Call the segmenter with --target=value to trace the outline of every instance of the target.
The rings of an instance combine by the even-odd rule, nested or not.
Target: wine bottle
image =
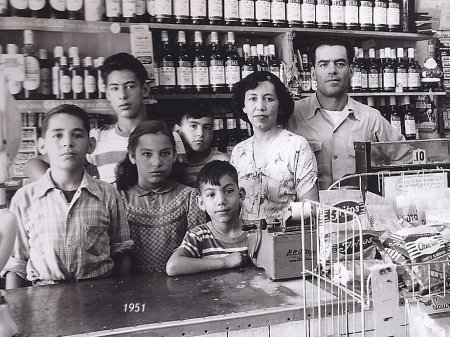
[[[396,97],[394,96],[389,96],[390,104],[389,108],[390,122],[391,126],[400,134],[403,134],[402,125],[402,119],[400,114],[397,109],[396,101]]]
[[[401,6],[401,0],[388,0],[387,13],[387,19],[388,31],[393,32],[401,31],[400,30],[400,22],[401,14],[400,10]]]
[[[410,97],[408,96],[403,96],[403,104],[402,109],[403,107],[404,125],[404,135],[406,140],[415,140],[417,135],[417,129],[416,120],[414,115],[411,109],[410,102]]]
[[[275,51],[275,47],[273,44],[269,44],[268,46],[269,54],[268,63],[269,71],[273,74],[277,76],[279,78],[281,78],[280,69],[280,61],[276,58]]]
[[[285,0],[272,0],[271,5],[271,13],[272,25],[275,27],[286,27],[287,25],[286,12],[286,5]]]
[[[182,24],[192,23],[191,22],[191,17],[189,14],[189,0],[173,0],[173,11],[175,23]]]
[[[176,66],[177,82],[178,87],[181,92],[185,93],[192,92],[193,86],[193,71],[191,58],[188,52],[186,44],[186,37],[184,31],[178,31],[177,56]]]
[[[33,31],[29,30],[24,30],[23,34],[24,40],[24,45],[22,49],[22,54],[24,55],[25,67],[25,78],[23,83],[24,93],[24,99],[37,99],[39,96],[39,88],[40,80],[39,76],[40,72],[39,62],[37,56],[37,52],[34,45],[34,38]]]
[[[159,23],[169,23],[173,22],[174,18],[172,12],[173,14],[172,4],[172,0],[155,0],[154,5],[155,3],[155,21]]]
[[[52,99],[52,84],[52,67],[51,63],[48,58],[48,54],[46,49],[39,49],[39,69],[40,73],[39,77],[40,81],[39,86],[39,99]]]
[[[225,58],[225,78],[228,92],[231,92],[234,84],[240,81],[241,77],[240,65],[239,64],[240,59],[235,46],[235,37],[233,32],[228,32],[227,37],[228,37],[227,48]]]
[[[73,98],[72,91],[72,85],[71,72],[69,68],[67,57],[63,56],[60,59],[60,70],[59,68],[60,76],[59,74],[60,83],[59,88],[60,86],[60,98],[63,99],[71,99]]]
[[[209,68],[208,59],[205,53],[203,44],[202,33],[199,31],[195,31],[194,34],[193,62],[193,81],[194,91],[198,93],[206,93],[210,92],[209,73]]]
[[[330,0],[317,0],[316,7],[316,19],[317,27],[320,28],[329,28],[331,27],[330,18]]]
[[[90,56],[84,58],[83,63],[83,67],[84,75],[83,73],[84,81],[84,88],[85,98],[88,99],[94,99],[98,97],[98,91],[97,93],[98,88],[97,81],[97,71],[94,67],[92,57],[88,57]]]
[[[130,23],[132,22],[136,22],[136,11],[137,9],[136,4],[136,0],[122,0],[122,15],[124,22]]]
[[[169,43],[168,31],[161,31],[161,40],[162,46],[160,65],[159,69],[160,89],[162,92],[169,93],[175,93],[177,88],[176,83],[176,77],[175,58],[173,54],[172,48]]]
[[[8,0],[0,0],[0,17],[5,17],[10,15],[9,7],[8,4]]]
[[[361,86],[362,76],[361,69],[358,58],[357,59],[358,51],[359,51],[358,47],[354,47],[354,56],[355,54],[353,61],[353,75],[350,79],[350,87],[352,91],[361,91],[362,85]]]
[[[40,18],[48,18],[49,16],[49,10],[48,5],[46,0],[29,0],[29,4],[28,4],[30,12],[31,17]]]
[[[288,1],[286,5],[286,13],[287,23],[289,27],[300,27],[302,26],[301,5],[301,1],[299,0],[288,0]]]
[[[83,0],[66,0],[66,7],[68,15],[68,18],[72,20],[79,20],[83,19],[84,15],[83,14]]]
[[[302,4],[301,5],[301,11],[303,27],[309,28],[313,28],[316,27],[316,4],[315,0],[303,0]]]
[[[55,46],[53,52],[54,63],[52,69],[52,92],[53,96],[57,99],[61,99],[61,91],[60,87],[61,83],[60,77],[61,73],[60,74],[61,64],[61,58],[64,54],[64,51],[62,46]]]
[[[345,1],[343,0],[331,0],[330,12],[330,16],[331,28],[334,29],[344,29],[345,27]]]
[[[50,8],[50,18],[59,19],[67,19],[68,17],[67,9],[65,0],[49,0]]]
[[[395,64],[392,58],[391,48],[386,46],[385,50],[385,54],[386,58],[384,65],[382,69],[382,75],[383,85],[382,90],[390,92],[395,90]]]
[[[254,63],[252,59],[251,58],[250,49],[250,45],[248,44],[244,44],[243,47],[244,58],[241,70],[243,79],[255,71]]]
[[[369,70],[368,66],[367,61],[364,57],[364,52],[363,48],[359,48],[358,53],[358,62],[360,66],[361,72],[361,90],[364,91],[368,91],[369,86],[368,82]]]
[[[121,17],[122,5],[121,0],[105,0],[106,18],[107,21],[112,22],[117,22],[121,21]]]
[[[23,99],[24,95],[23,88],[23,81],[20,81],[10,77],[7,82],[8,87],[9,91],[14,97],[16,100],[21,99]],[[17,58],[19,57],[18,52],[19,50],[17,45],[13,44],[7,44],[6,52],[7,56],[7,58],[11,58],[11,61],[17,63]]]
[[[208,0],[208,10],[209,24],[214,25],[222,25],[224,22],[223,5],[223,1],[221,0]]]
[[[190,1],[190,11],[192,20],[192,24],[196,25],[200,24],[204,24],[208,23],[207,10],[207,0],[197,0],[195,1]]]
[[[225,69],[224,58],[221,52],[221,49],[219,44],[219,40],[217,32],[211,32],[210,60],[209,72],[211,89],[213,93],[225,92],[226,87],[225,76]]]
[[[79,57],[75,56],[73,59],[73,65],[71,71],[71,86],[73,97],[73,99],[84,99],[85,97],[84,86],[84,72],[82,67],[81,66],[81,62]]]
[[[255,12],[255,4],[254,0],[240,0],[239,3],[239,17],[241,25],[246,26],[252,26],[256,25]]]
[[[374,3],[373,11],[374,29],[376,31],[387,31],[388,28],[387,23],[387,0],[375,0]]]
[[[373,15],[373,0],[362,0],[360,1],[359,12],[359,19],[360,29],[364,31],[367,31],[374,30]]]
[[[380,68],[378,63],[375,57],[375,51],[374,47],[369,49],[368,71],[368,90],[371,91],[379,91],[380,89]]]
[[[407,81],[408,85],[407,90],[410,91],[420,91],[421,87],[421,71],[420,67],[415,60],[414,53],[414,48],[408,48],[408,60]]]
[[[10,12],[11,16],[28,17],[30,16],[30,13],[28,5],[28,0],[9,0]]]
[[[105,59],[104,57],[100,57],[96,59],[96,62],[95,66],[97,73],[97,81],[98,89],[97,87],[98,97],[100,99],[105,99],[106,97],[106,86],[102,76],[101,70],[104,63]]]
[[[269,0],[256,0],[255,3],[255,15],[257,26],[262,26],[266,27],[271,25],[271,18],[270,5],[271,5]]]
[[[267,63],[264,59],[264,48],[263,44],[257,44],[257,55],[256,70],[259,71],[269,71],[268,65]]]
[[[358,30],[360,29],[359,20],[359,7],[358,0],[345,0],[345,11],[344,9],[345,16],[344,14],[345,20],[345,28],[348,30]]]
[[[408,87],[408,66],[406,61],[404,57],[404,52],[403,48],[397,48],[397,52],[396,73],[396,82],[395,84],[397,89],[401,88],[402,89],[398,91],[406,91]]]

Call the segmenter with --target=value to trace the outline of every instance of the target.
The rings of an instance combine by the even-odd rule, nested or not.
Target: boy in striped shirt
[[[215,160],[206,164],[200,171],[197,179],[200,191],[198,202],[201,209],[205,210],[211,219],[208,223],[197,226],[187,232],[180,247],[175,250],[167,263],[166,272],[170,276],[237,267],[248,263],[248,250],[247,233],[241,230],[242,221],[238,218],[240,206],[245,197],[245,190],[238,187],[238,177],[236,169],[226,161]]]

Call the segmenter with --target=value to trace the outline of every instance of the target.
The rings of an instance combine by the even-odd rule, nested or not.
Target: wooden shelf
[[[438,96],[445,96],[447,92],[349,92],[348,95],[354,97],[378,96],[417,96],[421,95]],[[304,97],[310,96],[314,94],[315,93],[302,93],[301,96]]]
[[[321,29],[321,28],[292,28],[291,30],[297,35],[323,35],[342,36],[346,38],[361,39],[367,39],[372,38],[377,39],[400,40],[418,41],[423,40],[428,40],[433,37],[432,35],[420,34],[415,33],[393,32],[366,31],[352,30]]]
[[[197,30],[201,31],[234,32],[244,35],[262,36],[269,37],[278,35],[289,32],[293,32],[299,35],[326,35],[343,36],[351,38],[361,39],[376,38],[380,39],[417,41],[430,39],[432,36],[423,34],[395,32],[359,31],[312,28],[286,28],[264,27],[210,25],[177,24],[155,23],[143,23],[156,30],[177,30],[193,31]],[[79,20],[34,18],[16,17],[2,17],[0,20],[0,30],[22,30],[27,29],[41,31],[63,32],[86,33],[93,33],[93,34],[110,32],[119,33],[128,33],[130,25],[137,25],[126,23],[115,23],[99,21],[91,22]]]

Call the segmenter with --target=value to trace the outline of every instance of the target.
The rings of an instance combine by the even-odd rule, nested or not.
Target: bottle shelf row
[[[0,30],[22,30],[26,29],[42,31],[82,33],[95,33],[95,34],[108,32],[117,33],[128,33],[130,25],[148,25],[150,29],[161,30],[211,31],[224,32],[230,31],[263,36],[274,36],[288,32],[307,34],[336,35],[334,36],[344,35],[348,38],[360,39],[371,38],[417,41],[430,39],[430,35],[413,33],[395,32],[365,31],[360,31],[312,28],[295,28],[259,27],[237,26],[203,25],[181,24],[151,23],[121,23],[99,22],[90,22],[74,20],[62,19],[25,18],[21,17],[5,17],[0,19]]]
[[[35,113],[48,111],[48,110],[61,104],[70,103],[75,104],[91,113],[107,115],[111,115],[114,113],[107,100],[105,99],[82,99],[78,100],[20,100],[16,102],[20,110],[25,113]],[[231,93],[225,93],[223,94],[152,94],[145,101],[146,104],[154,104],[159,100],[177,100],[200,99],[231,99]],[[445,96],[447,92],[403,92],[399,93],[393,92],[350,92],[349,95],[354,97],[377,96],[416,96],[420,95],[439,96]],[[302,93],[301,97],[311,96],[314,93]]]

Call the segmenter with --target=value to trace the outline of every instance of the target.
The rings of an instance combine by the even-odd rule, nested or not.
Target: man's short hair
[[[315,66],[316,58],[316,50],[320,47],[325,45],[328,46],[341,46],[345,47],[347,55],[347,57],[349,65],[353,64],[354,57],[355,55],[353,47],[352,47],[348,41],[348,40],[336,37],[325,37],[327,38],[320,39],[310,48],[309,53],[309,58],[311,61],[313,66]]]
[[[200,171],[197,177],[197,183],[201,190],[201,184],[210,184],[216,186],[220,186],[220,180],[223,176],[227,175],[231,177],[238,187],[238,175],[237,171],[233,165],[226,161],[214,160],[204,165]]]
[[[189,106],[184,110],[180,116],[178,123],[180,126],[183,119],[183,118],[190,119],[188,118],[195,119],[200,119],[205,117],[209,117],[214,119],[214,112],[209,104],[199,103],[201,104],[193,104]]]
[[[83,126],[89,135],[90,130],[90,126],[89,117],[86,111],[76,105],[72,104],[62,104],[50,110],[46,113],[42,122],[42,136],[45,136],[51,117],[57,114],[67,114],[79,118],[82,122]]]
[[[101,75],[103,80],[106,85],[107,83],[107,79],[110,73],[114,71],[128,70],[134,73],[141,84],[143,84],[147,81],[148,77],[148,72],[140,61],[132,55],[123,52],[112,55],[105,59],[104,63],[101,67]]]

